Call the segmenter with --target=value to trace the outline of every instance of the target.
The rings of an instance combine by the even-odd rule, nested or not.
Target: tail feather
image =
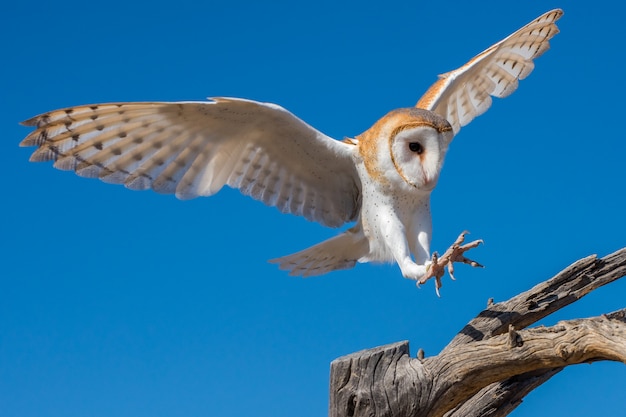
[[[369,246],[367,240],[363,234],[351,229],[339,235],[297,253],[270,260],[269,262],[279,264],[280,269],[289,271],[290,275],[307,277],[310,276],[321,275],[334,270],[348,269],[353,267],[359,259],[366,256],[369,251]]]

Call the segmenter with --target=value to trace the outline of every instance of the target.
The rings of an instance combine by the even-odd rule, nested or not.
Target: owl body
[[[393,110],[358,137],[341,141],[330,138],[278,105],[234,98],[215,98],[208,102],[138,103],[112,103],[73,107],[42,114],[23,123],[36,128],[22,141],[21,146],[37,146],[30,161],[54,161],[55,168],[74,171],[79,175],[125,186],[133,190],[151,189],[160,193],[172,193],[182,199],[213,195],[226,185],[278,209],[332,227],[354,222],[353,227],[328,240],[295,254],[272,260],[295,275],[309,276],[352,267],[358,262],[396,262],[406,278],[421,280],[429,270],[432,228],[429,196],[437,183],[449,145],[461,128],[490,107],[491,96],[504,97],[512,93],[534,67],[533,60],[547,50],[549,41],[558,31],[555,22],[563,13],[558,9],[546,13],[483,52],[458,69],[445,74],[424,94],[415,107]]]
[[[358,137],[359,159],[356,164],[362,184],[362,208],[360,220],[364,234],[368,240],[371,250],[359,261],[397,262],[406,278],[418,279],[423,273],[425,268],[415,268],[416,264],[426,266],[430,255],[430,242],[432,231],[430,207],[430,195],[438,180],[448,146],[453,135],[451,126],[445,119],[430,111],[416,108],[395,110],[384,117],[376,124]]]

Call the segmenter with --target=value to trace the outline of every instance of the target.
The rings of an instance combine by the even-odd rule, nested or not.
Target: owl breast
[[[389,262],[394,262],[398,247],[408,244],[411,253],[416,260],[424,262],[429,259],[429,249],[431,233],[430,193],[416,190],[411,187],[401,187],[404,189],[389,193],[389,188],[376,186],[375,182],[363,186],[362,208],[359,221],[363,231],[369,243],[369,256],[360,261]]]

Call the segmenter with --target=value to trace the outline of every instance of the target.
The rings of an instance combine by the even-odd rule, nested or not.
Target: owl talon
[[[446,266],[452,280],[455,280],[454,273],[454,262],[467,264],[473,267],[478,267],[483,268],[484,266],[479,263],[468,258],[462,255],[467,251],[478,246],[484,242],[481,240],[477,240],[464,244],[465,236],[468,232],[464,230],[458,237],[448,250],[440,257],[437,252],[433,252],[431,263],[427,268],[426,274],[417,283],[422,284],[431,278],[435,278],[435,289],[438,296],[440,296],[439,290],[442,286],[441,279],[444,274]]]
[[[442,287],[441,278],[439,277],[435,277],[435,289],[437,297],[441,297],[439,289]]]

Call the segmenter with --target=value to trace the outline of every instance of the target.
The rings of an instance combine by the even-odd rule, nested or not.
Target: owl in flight
[[[79,175],[125,186],[133,190],[151,189],[160,193],[174,193],[180,200],[213,195],[226,185],[278,209],[334,228],[353,221],[353,227],[332,238],[295,254],[272,260],[294,275],[310,276],[353,267],[356,262],[397,262],[404,277],[423,283],[434,277],[437,290],[446,265],[452,276],[454,261],[481,266],[463,256],[464,252],[478,245],[480,240],[463,245],[464,232],[441,257],[430,253],[431,231],[430,194],[436,185],[449,144],[460,129],[489,108],[493,97],[507,97],[534,68],[533,60],[549,49],[549,40],[559,32],[554,22],[564,13],[558,9],[546,13],[475,57],[458,69],[441,75],[414,107],[393,110],[359,136],[338,141],[320,132],[278,105],[234,98],[214,98],[206,102],[146,102],[98,104],[68,108],[45,113],[22,123],[36,128],[21,142],[21,146],[37,146],[30,161],[54,161],[55,168],[74,171]]]

